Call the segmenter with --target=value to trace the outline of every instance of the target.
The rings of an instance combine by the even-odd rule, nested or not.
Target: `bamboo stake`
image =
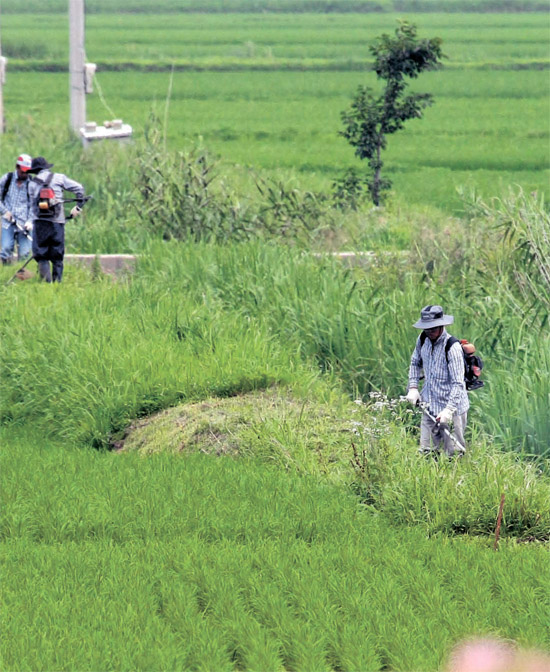
[[[505,494],[502,492],[501,496],[498,515],[497,518],[495,534],[495,539],[493,549],[496,551],[498,547],[498,544],[503,513],[503,509],[505,500]]]

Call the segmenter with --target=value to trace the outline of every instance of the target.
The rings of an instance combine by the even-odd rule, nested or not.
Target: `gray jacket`
[[[33,220],[42,219],[46,219],[53,222],[64,223],[65,219],[64,209],[62,203],[57,209],[56,216],[44,218],[38,206],[38,199],[43,183],[47,178],[50,172],[49,170],[41,170],[33,179],[29,185],[29,194],[31,206],[31,215]],[[64,197],[64,191],[68,191],[73,193],[77,200],[76,205],[83,206],[85,194],[84,188],[81,184],[60,173],[54,173],[49,186],[54,191],[57,202],[63,201]]]

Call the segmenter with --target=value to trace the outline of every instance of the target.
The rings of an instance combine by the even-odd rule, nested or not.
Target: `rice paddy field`
[[[2,0],[1,52],[9,58],[4,100],[6,131],[0,138],[2,174],[21,151],[44,156],[95,195],[79,220],[66,224],[67,252],[136,253],[135,270],[115,277],[67,263],[62,284],[41,283],[31,262],[29,279],[11,281],[18,266],[0,266],[0,667],[7,672],[64,671],[473,672],[471,663],[460,666],[456,647],[481,640],[506,649],[509,664],[502,672],[547,672],[550,668],[550,339],[546,337],[550,312],[549,119],[549,14],[540,2],[336,0],[276,1],[159,0],[154,9],[142,0],[87,0],[86,51],[99,70],[87,103],[88,119],[122,118],[134,126],[134,142],[84,148],[68,132],[67,22],[65,2],[19,4]],[[422,37],[442,36],[446,67],[421,76],[412,88],[433,93],[436,103],[391,140],[384,158],[394,187],[385,207],[337,210],[321,197],[345,168],[360,166],[338,133],[341,114],[359,84],[377,85],[369,65],[368,44],[383,32],[392,32],[399,17],[416,22]],[[417,453],[420,412],[402,401],[420,307],[436,302],[456,317],[450,333],[473,341],[484,360],[483,389],[471,393],[466,456],[458,460],[426,459]],[[361,253],[349,264],[330,253],[344,248]],[[212,156],[217,158],[215,187],[209,187]]]
[[[86,57],[98,65],[95,92],[87,97],[88,119],[100,122],[115,117],[133,125],[137,137],[141,136],[152,108],[166,121],[166,134],[171,147],[183,148],[200,144],[220,157],[228,174],[245,190],[257,173],[283,178],[304,189],[326,191],[347,168],[361,165],[342,136],[341,112],[347,108],[359,84],[377,87],[376,75],[369,71],[369,46],[380,33],[393,32],[400,18],[416,23],[421,37],[442,37],[445,57],[442,71],[427,73],[412,83],[412,90],[431,92],[435,101],[420,120],[412,120],[403,131],[390,137],[384,158],[396,199],[457,214],[461,207],[456,188],[476,188],[484,197],[499,196],[513,183],[528,191],[546,192],[549,176],[549,13],[405,13],[318,14],[250,13],[153,14],[91,13],[86,17]],[[8,123],[33,126],[43,119],[68,119],[68,29],[65,15],[7,14],[2,23],[2,49],[9,59],[5,106]],[[27,91],[40,92],[29,98]]]

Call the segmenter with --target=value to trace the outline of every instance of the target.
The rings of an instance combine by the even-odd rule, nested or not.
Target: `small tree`
[[[405,95],[406,84],[405,77],[416,78],[422,71],[435,69],[441,65],[441,39],[421,40],[417,38],[416,26],[403,21],[395,31],[395,37],[384,34],[378,38],[376,43],[369,48],[375,58],[374,69],[379,79],[385,80],[386,84],[381,94],[377,96],[371,88],[360,86],[349,110],[340,113],[346,129],[340,132],[355,149],[355,154],[361,159],[368,159],[370,174],[366,181],[373,203],[379,206],[382,192],[391,186],[391,182],[380,175],[383,164],[381,160],[381,151],[387,146],[386,136],[401,129],[408,119],[421,118],[424,108],[432,104],[433,100],[431,94],[422,93]]]

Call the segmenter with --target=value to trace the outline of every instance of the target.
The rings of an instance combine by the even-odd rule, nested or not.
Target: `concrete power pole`
[[[69,28],[70,32],[69,41],[70,105],[70,124],[75,133],[80,134],[80,129],[84,126],[86,119],[85,84],[85,62],[84,35],[84,0],[69,0]]]

